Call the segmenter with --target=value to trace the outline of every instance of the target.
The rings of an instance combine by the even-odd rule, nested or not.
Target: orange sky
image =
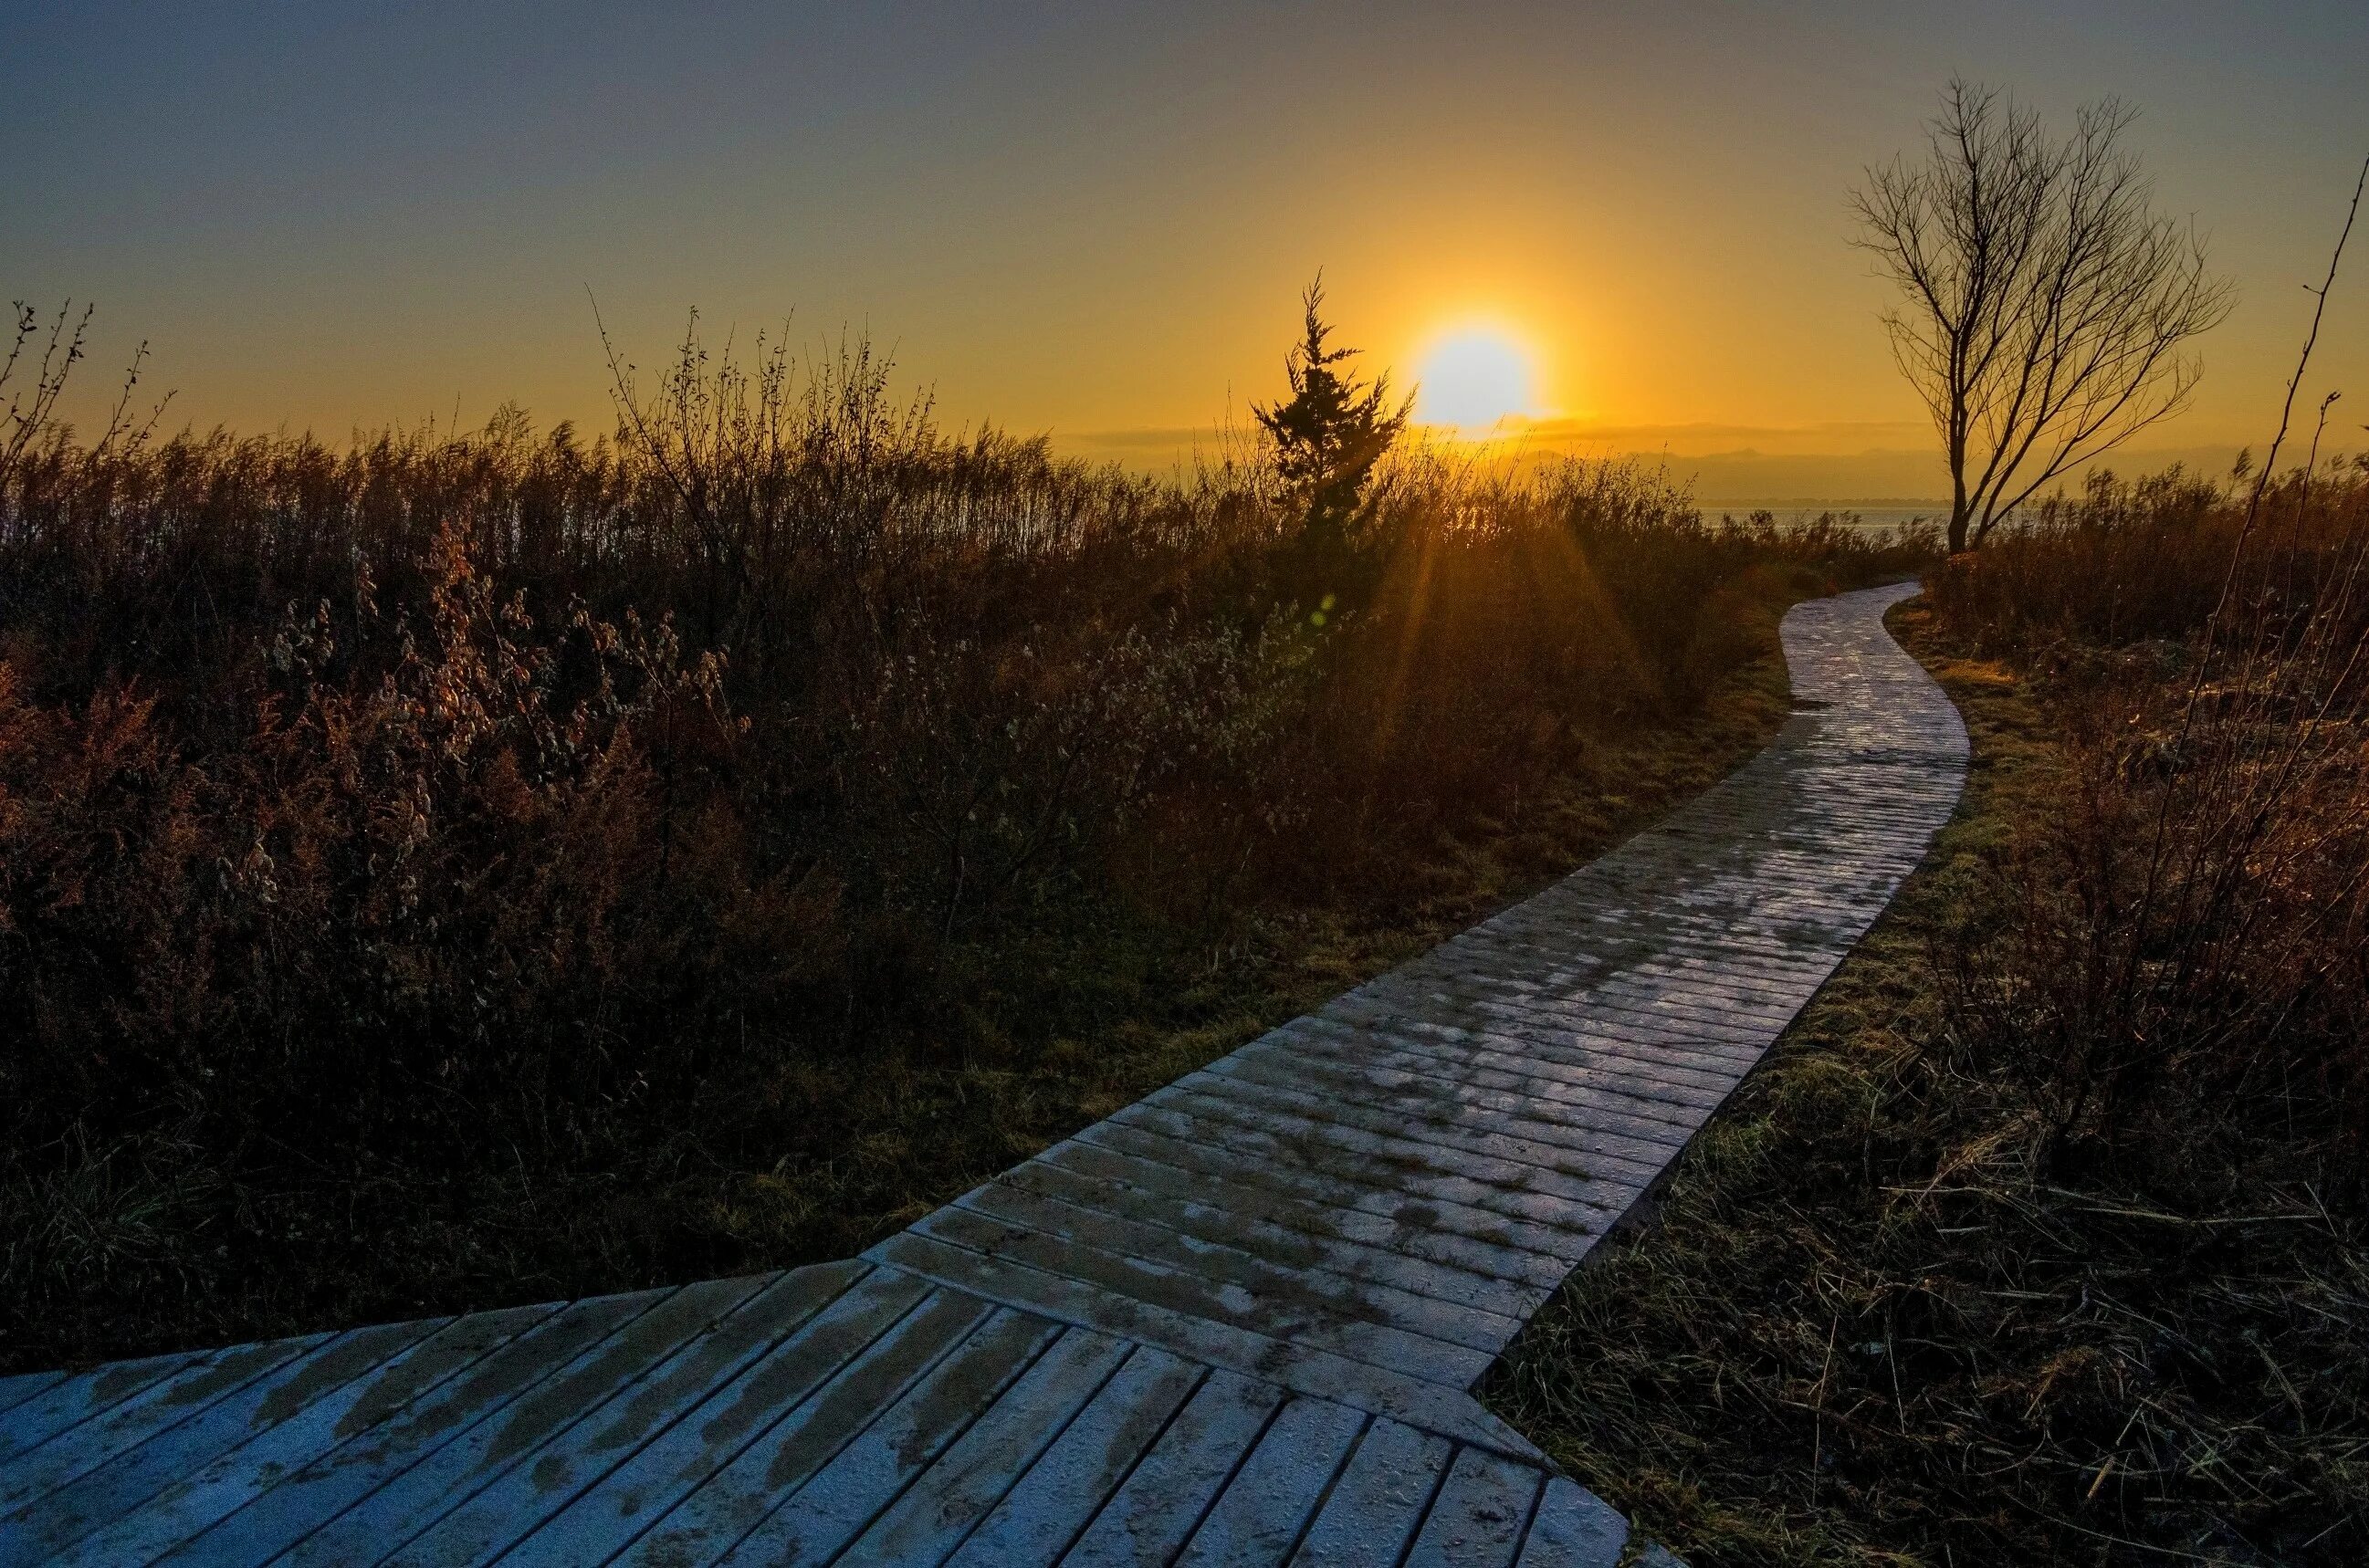
[[[638,357],[661,353],[691,303],[745,334],[795,309],[800,335],[867,328],[956,425],[991,418],[1084,453],[1156,467],[1249,399],[1274,396],[1301,284],[1322,265],[1345,338],[1408,379],[1425,344],[1460,321],[1494,321],[1532,350],[1550,435],[1582,451],[1666,453],[1705,498],[1931,496],[1940,487],[1918,408],[1894,372],[1874,319],[1883,291],[1845,243],[1844,193],[1861,167],[1912,143],[1939,83],[1955,70],[2006,84],[2054,116],[2109,90],[2133,99],[2163,207],[2196,216],[2243,292],[2237,314],[2203,344],[2208,374],[2193,411],[2138,444],[2216,464],[2265,434],[2369,132],[2369,16],[2340,6],[1827,5],[1804,13],[1734,5],[1208,6],[589,8],[560,29],[507,8],[372,7],[367,17],[89,8],[0,23],[15,81],[0,106],[14,188],[0,213],[0,277],[17,297],[100,301],[97,371],[147,336],[180,419],[330,432],[523,402],[539,418],[606,421],[587,288]],[[2310,391],[2347,385],[2369,410],[2369,242],[2332,311]]]

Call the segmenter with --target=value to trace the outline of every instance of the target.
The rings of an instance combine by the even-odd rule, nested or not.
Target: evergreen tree
[[[1325,543],[1342,542],[1373,470],[1408,422],[1413,397],[1390,408],[1387,372],[1365,386],[1345,372],[1345,365],[1359,350],[1326,346],[1333,328],[1322,319],[1322,286],[1321,270],[1304,293],[1304,337],[1287,355],[1286,371],[1293,396],[1270,407],[1253,406],[1254,415],[1273,442],[1277,471],[1286,481],[1306,491],[1310,531]]]

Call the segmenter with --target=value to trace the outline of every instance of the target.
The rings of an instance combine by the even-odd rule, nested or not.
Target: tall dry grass
[[[2004,650],[2046,681],[2068,735],[2069,781],[2063,812],[1999,867],[2000,885],[1944,965],[1968,1051],[2031,1075],[2048,1107],[2043,1158],[2164,1159],[2168,1173],[2200,1165],[2200,1129],[2340,1128],[2340,1136],[2281,1142],[2281,1157],[2322,1192],[2359,1192],[2369,1149],[2369,465],[2291,473],[2251,497],[2173,475],[2131,486],[2103,480],[1997,549],[1950,563],[1932,581],[1941,624],[1969,647]]]
[[[24,1024],[0,1063],[0,1353],[11,1365],[498,1299],[516,1299],[838,1253],[1081,1116],[1105,1058],[1151,1031],[1229,1027],[1311,921],[1391,922],[1459,836],[1494,831],[1606,748],[1664,733],[1683,750],[1704,697],[1757,658],[1788,597],[1915,565],[1923,548],[1845,531],[1716,530],[1650,473],[1580,463],[1518,479],[1412,451],[1388,465],[1346,528],[1310,531],[1305,499],[1253,459],[1158,482],[1056,458],[1043,441],[944,429],[860,342],[801,364],[769,342],[744,363],[692,337],[654,378],[617,362],[618,429],[597,438],[504,409],[481,430],[396,429],[336,448],[310,438],[124,430],[86,445],[52,420],[16,429],[0,478],[0,1013]]]

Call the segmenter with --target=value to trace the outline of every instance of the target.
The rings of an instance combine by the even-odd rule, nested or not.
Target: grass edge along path
[[[2031,1110],[2004,1074],[1954,1068],[1935,959],[1983,909],[1986,875],[2063,799],[2065,733],[2040,690],[2003,664],[1961,657],[1917,599],[1894,610],[1888,624],[1942,684],[1965,718],[1974,749],[1962,807],[1892,907],[1672,1171],[1649,1220],[1596,1252],[1476,1391],[1571,1474],[1700,1568],[1734,1564],[2355,1563],[2369,1548],[2361,1486],[2369,1444],[2355,1374],[2314,1372],[2361,1359],[2369,1316],[2369,1252],[2342,1219],[2259,1181],[2229,1180],[2219,1202],[2182,1214],[2107,1173],[2052,1183],[2030,1176]]]

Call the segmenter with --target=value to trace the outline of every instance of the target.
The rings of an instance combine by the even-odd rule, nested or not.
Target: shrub
[[[2064,808],[1997,865],[1997,881],[1941,965],[1964,1050],[2027,1075],[2048,1109],[2043,1156],[2163,1162],[2167,1179],[2191,1165],[2201,1135],[2253,1140],[2262,1127],[2319,1132],[2280,1144],[2285,1160],[2306,1154],[2323,1190],[2359,1190],[2369,1143],[2369,473],[2331,479],[2299,473],[2267,491],[2255,533],[2245,539],[2246,505],[2175,475],[2129,487],[2103,481],[2030,531],[1939,572],[1936,599],[1946,624],[1969,643],[2013,647],[2045,680],[2069,739]]]

